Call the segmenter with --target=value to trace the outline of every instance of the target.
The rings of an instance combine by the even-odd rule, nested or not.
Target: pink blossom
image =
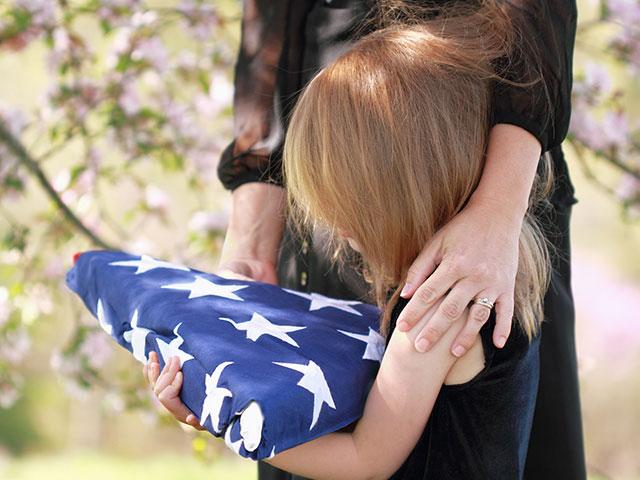
[[[622,368],[634,365],[630,360],[640,350],[640,324],[637,313],[640,309],[640,292],[637,285],[620,277],[606,265],[576,250],[573,255],[572,268],[572,276],[573,292],[576,308],[577,344],[580,357],[588,356],[599,359],[601,368],[614,366]]]
[[[9,363],[15,365],[22,361],[30,349],[31,347],[31,341],[27,331],[24,327],[8,331],[0,344],[0,358]]]
[[[9,302],[9,293],[6,287],[0,286],[0,328],[7,321],[11,313],[11,306]]]
[[[53,36],[53,48],[48,54],[46,63],[50,71],[53,72],[59,68],[69,56],[71,52],[71,40],[67,31],[63,28],[57,27],[59,28],[54,29]]]
[[[131,12],[139,8],[142,4],[141,0],[100,0],[100,7],[98,10],[98,14],[99,18],[112,26],[120,26],[127,25],[131,20]]]
[[[24,112],[20,110],[11,108],[4,108],[0,105],[0,121],[4,123],[7,127],[10,132],[15,136],[20,136],[27,124],[27,118]]]
[[[170,205],[170,198],[163,190],[158,187],[154,185],[148,185],[145,189],[145,205],[152,211],[160,213],[166,213]]]
[[[584,102],[576,102],[573,107],[571,115],[569,130],[579,140],[586,145],[595,150],[600,150],[604,148],[603,138],[600,134],[600,128],[597,121],[588,107]]]
[[[219,113],[223,109],[230,107],[233,99],[234,87],[224,74],[213,74],[208,95],[201,94],[197,95],[194,101],[197,111],[202,115],[206,117],[213,117]]]
[[[628,200],[633,199],[640,196],[640,181],[635,176],[628,174],[623,175],[616,191],[618,197],[623,200]]]
[[[612,87],[611,78],[606,68],[602,64],[590,62],[584,66],[585,76],[585,85],[590,89],[602,94],[608,94]]]
[[[66,169],[63,169],[56,174],[52,181],[52,185],[57,192],[62,192],[66,190],[69,186],[71,178],[70,170]]]
[[[183,23],[192,36],[196,39],[202,41],[212,38],[214,33],[214,29],[218,21],[218,17],[215,8],[211,5],[204,2],[197,2],[193,0],[182,0],[178,8],[183,14],[185,18]]]
[[[32,17],[32,24],[33,24],[39,27],[52,27],[57,22],[56,2],[49,0],[14,0],[14,5],[18,8],[28,11]]]
[[[130,28],[125,27],[118,30],[115,35],[110,47],[106,55],[105,63],[108,69],[115,69],[121,56],[128,53],[132,47],[133,35],[134,31]]]
[[[7,409],[13,406],[20,397],[20,390],[24,382],[23,378],[12,375],[4,378],[0,378],[0,407]]]
[[[94,370],[99,370],[106,365],[107,362],[112,355],[113,351],[111,347],[111,341],[107,335],[101,330],[95,330],[97,331],[92,331],[87,334],[78,352],[86,357],[90,365]]]
[[[156,12],[152,11],[147,11],[143,12],[136,12],[132,15],[131,20],[131,25],[136,28],[148,26],[154,24],[158,20],[158,16]]]
[[[46,265],[43,270],[43,276],[47,279],[60,279],[64,274],[69,266],[69,265],[64,263],[62,259],[58,256],[54,256]]]
[[[120,96],[119,95],[118,103],[127,116],[131,116],[135,115],[141,108],[141,103],[137,92],[135,88],[131,82],[126,82],[121,85],[122,89]]]
[[[167,70],[169,62],[169,55],[162,41],[158,37],[144,38],[137,44],[132,52],[131,57],[134,61],[143,61],[148,63],[153,68],[161,72],[163,72]]]
[[[636,0],[607,0],[607,6],[610,13],[614,18],[622,22],[637,26],[640,21],[640,3]]]
[[[602,123],[602,133],[605,145],[605,147],[624,149],[628,146],[630,133],[626,115],[622,112],[612,112],[610,111],[605,113]]]

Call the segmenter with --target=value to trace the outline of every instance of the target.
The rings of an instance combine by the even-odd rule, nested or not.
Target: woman
[[[407,334],[392,328],[399,293],[409,268],[423,245],[465,206],[480,181],[489,134],[491,79],[496,78],[491,62],[507,53],[513,43],[512,26],[507,13],[490,0],[481,7],[448,11],[446,17],[378,30],[362,39],[310,81],[294,109],[284,147],[284,170],[294,222],[309,228],[317,221],[332,231],[338,229],[348,232],[350,245],[360,251],[379,305],[385,310],[381,329],[388,335],[388,346],[362,416],[350,432],[333,433],[278,453],[267,462],[285,470],[314,478],[522,478],[537,385],[539,323],[542,318],[542,299],[547,288],[548,264],[544,240],[531,209],[524,219],[519,240],[519,263],[515,294],[516,327],[499,353],[489,338],[495,318],[484,328],[480,339],[457,361],[447,347],[463,327],[463,311],[438,345],[422,354],[412,348],[420,328]],[[148,370],[157,395],[165,406],[175,412],[181,386],[176,361],[169,364],[158,379],[158,364],[152,360]],[[540,192],[536,186],[530,209],[537,208]],[[487,316],[491,307],[479,301]]]
[[[498,284],[508,300],[513,289],[518,258],[515,243],[533,178],[529,167],[537,165],[541,153],[552,157],[556,181],[550,201],[554,209],[539,215],[546,235],[556,251],[550,286],[545,298],[545,321],[542,328],[540,382],[525,477],[535,479],[558,478],[579,480],[586,478],[582,435],[574,333],[574,310],[571,289],[569,224],[575,195],[560,145],[566,135],[570,118],[571,67],[577,15],[575,0],[521,0],[517,2],[523,15],[524,40],[541,53],[540,64],[546,83],[523,88],[501,84],[494,93],[492,106],[493,114],[488,155],[479,190],[471,203],[432,239],[412,267],[413,294],[405,312],[414,309],[417,317],[429,307],[420,301],[435,275],[428,276],[437,262],[442,266],[452,263],[464,252],[468,261],[458,268],[453,282],[475,273],[477,291]],[[348,267],[340,272],[331,265],[327,231],[318,230],[299,238],[282,215],[284,194],[281,169],[282,144],[288,116],[301,90],[319,69],[331,62],[356,39],[356,29],[377,2],[360,0],[248,0],[244,3],[241,44],[236,65],[234,108],[234,139],[222,153],[217,173],[224,187],[232,192],[232,212],[219,268],[303,291],[314,291],[347,299],[363,299],[368,286],[357,270]],[[261,480],[285,480],[293,477],[261,462],[258,475]],[[522,79],[527,62],[506,64],[509,78]],[[469,321],[472,340],[480,322]],[[486,265],[501,265],[478,274]],[[510,322],[509,307],[501,315]],[[493,332],[495,342],[505,328]],[[440,284],[440,298],[447,290]],[[434,0],[428,3],[438,5],[446,2]],[[552,107],[548,117],[547,98]]]

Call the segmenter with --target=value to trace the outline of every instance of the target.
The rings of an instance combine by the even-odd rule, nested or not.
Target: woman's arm
[[[418,287],[402,293],[402,297],[413,296],[398,318],[398,329],[407,330],[419,320],[429,306],[451,289],[439,310],[417,338],[416,348],[421,350],[419,341],[427,342],[426,350],[437,342],[460,311],[475,297],[486,297],[496,305],[496,327],[493,334],[494,344],[500,349],[509,337],[514,307],[514,292],[519,253],[518,246],[523,220],[541,152],[541,145],[532,134],[514,125],[501,124],[495,126],[490,133],[487,157],[479,185],[465,208],[434,236],[412,265],[407,282]],[[454,354],[463,355],[475,340],[480,329],[489,317],[489,309],[474,304],[469,311],[469,319],[464,330],[449,346]]]
[[[285,223],[284,210],[284,188],[262,182],[248,182],[234,189],[232,193],[232,204],[229,225],[226,232],[224,243],[216,273],[223,276],[229,271],[251,279],[273,284],[277,284],[277,278],[276,265]]]
[[[398,320],[398,329],[410,329],[434,301],[446,295],[446,302],[416,342],[416,348],[424,351],[437,342],[457,314],[473,297],[486,297],[496,304],[497,319],[493,339],[496,346],[501,349],[509,335],[513,310],[513,295],[518,257],[516,243],[524,213],[522,200],[528,198],[540,155],[563,141],[567,133],[571,110],[572,66],[577,16],[576,0],[512,0],[503,2],[521,33],[516,54],[498,61],[500,74],[511,81],[530,82],[541,76],[543,80],[525,88],[498,81],[493,93],[492,110],[493,127],[479,192],[475,193],[469,205],[430,240],[409,270],[402,296],[411,299]],[[471,309],[465,332],[450,345],[455,354],[462,354],[488,318],[485,308],[475,306]]]

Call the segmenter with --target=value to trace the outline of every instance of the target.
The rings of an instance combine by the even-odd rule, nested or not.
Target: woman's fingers
[[[420,285],[411,298],[398,317],[396,326],[399,331],[408,331],[422,319],[430,307],[449,290],[458,279],[457,272],[446,263],[441,263],[426,281]]]
[[[498,298],[495,304],[496,314],[496,325],[493,334],[493,342],[496,347],[503,348],[511,332],[512,321],[514,312],[514,301],[513,294],[509,295],[504,295]]]
[[[486,306],[477,304],[473,304],[469,309],[466,323],[462,330],[457,336],[452,345],[451,353],[457,357],[461,357],[473,346],[482,327],[486,323],[490,316],[491,310]],[[495,295],[487,291],[483,291],[473,297],[487,297],[492,303],[496,303],[494,299]]]
[[[411,297],[420,285],[433,273],[437,266],[438,254],[440,245],[435,235],[424,250],[423,249],[413,262],[408,271],[406,280],[400,295],[405,298]]]
[[[457,282],[446,296],[441,304],[416,339],[415,344],[416,349],[421,352],[426,352],[436,343],[453,324],[457,320],[461,317],[469,303],[477,292],[477,288],[472,280],[467,279]]]
[[[235,279],[246,280],[252,281],[253,279],[246,275],[225,268],[217,271],[215,273],[219,276],[227,278]]]

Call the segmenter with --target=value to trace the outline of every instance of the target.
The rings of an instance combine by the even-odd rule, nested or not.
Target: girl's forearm
[[[491,129],[485,164],[480,182],[469,201],[487,204],[503,214],[508,219],[520,223],[527,209],[529,197],[541,153],[541,146],[539,142],[532,134],[520,127],[508,124],[498,124]]]
[[[406,333],[397,331],[393,334],[373,386],[367,398],[363,414],[352,433],[332,433],[284,451],[267,461],[277,467],[306,477],[325,479],[386,479],[398,469],[414,447],[423,431],[443,382],[456,359],[449,351],[448,346],[462,326],[462,316],[447,333],[448,339],[435,345],[433,349],[426,353],[417,352],[413,347],[414,337],[420,329],[414,329]]]

